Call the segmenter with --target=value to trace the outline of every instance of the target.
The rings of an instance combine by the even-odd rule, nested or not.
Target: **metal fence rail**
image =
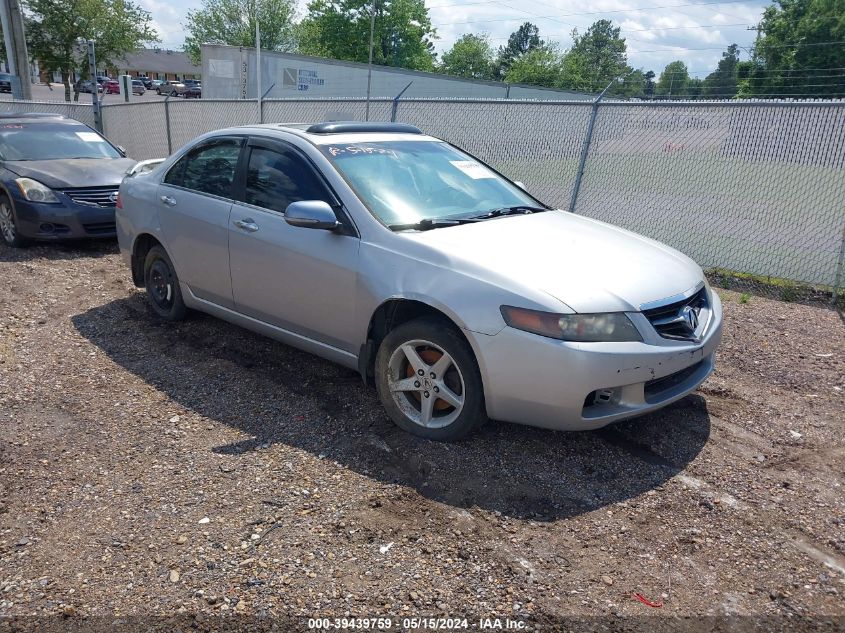
[[[589,102],[452,99],[378,99],[370,102],[370,119],[405,121],[463,147],[513,179],[522,181],[538,198],[566,210],[575,199],[574,211],[647,235],[675,247],[721,276],[723,282],[793,300],[812,287],[841,295],[845,279],[845,101],[782,102],[602,102],[596,105],[592,135],[587,135],[594,106]],[[224,127],[254,123],[311,122],[322,120],[363,120],[366,105],[363,99],[246,100],[170,100],[102,106],[104,133],[138,159],[165,156],[201,133]],[[94,125],[91,105],[35,102],[0,102],[0,111],[43,111],[59,113]],[[575,190],[579,160],[585,146],[583,179]]]

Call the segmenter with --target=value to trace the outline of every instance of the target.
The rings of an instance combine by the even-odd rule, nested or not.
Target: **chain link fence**
[[[375,99],[369,103],[369,120],[404,121],[460,146],[525,186],[546,203],[635,231],[678,248],[701,264],[718,286],[782,299],[845,303],[845,101],[783,102],[567,102],[464,99]],[[365,119],[367,106],[365,99],[235,100],[170,100],[102,106],[104,133],[136,159],[166,156],[201,133],[226,127],[261,122],[283,123]],[[91,106],[81,104],[0,102],[1,111],[43,111],[59,113],[93,125]]]

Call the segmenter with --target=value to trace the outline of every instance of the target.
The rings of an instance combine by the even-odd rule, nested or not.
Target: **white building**
[[[364,98],[367,94],[367,64],[261,50],[261,83],[263,96],[270,98]],[[372,65],[371,98],[395,98],[401,91],[404,98],[434,98],[438,97],[561,100],[593,100],[593,96],[588,94],[492,81],[470,80],[441,74]],[[202,53],[203,98],[238,99],[256,99],[256,53],[254,48],[243,48],[219,45],[203,45]]]

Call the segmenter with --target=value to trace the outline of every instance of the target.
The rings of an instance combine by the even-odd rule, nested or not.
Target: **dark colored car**
[[[139,75],[134,79],[142,81],[143,85],[146,90],[153,88],[153,80],[145,75]]]
[[[0,73],[0,92],[12,92],[12,75],[8,73]]]
[[[52,240],[111,237],[115,236],[115,211],[118,187],[124,175],[137,162],[125,157],[124,152],[91,128],[77,121],[59,116],[33,116],[18,114],[0,117],[0,238],[6,245],[15,247],[24,246],[32,240]]]
[[[202,94],[202,89],[201,85],[197,84],[198,85],[189,86],[183,93],[184,98],[201,98]]]
[[[103,92],[103,85],[99,83],[88,80],[80,80],[77,84],[77,88],[78,92],[83,93],[93,93],[95,89],[99,92]]]

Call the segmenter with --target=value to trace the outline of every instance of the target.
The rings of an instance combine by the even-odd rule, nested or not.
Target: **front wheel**
[[[145,257],[144,272],[145,287],[151,304],[155,312],[161,317],[169,321],[183,320],[187,312],[182,296],[177,275],[170,259],[165,250],[160,246],[153,246]]]
[[[30,241],[20,235],[15,218],[15,214],[10,201],[6,196],[0,196],[0,237],[7,246],[19,248],[27,245]]]
[[[413,434],[432,440],[451,441],[463,438],[487,420],[481,376],[471,348],[457,329],[445,320],[429,318],[421,318],[406,323],[389,332],[380,345],[375,364],[377,389],[381,402],[391,419],[401,428]]]

